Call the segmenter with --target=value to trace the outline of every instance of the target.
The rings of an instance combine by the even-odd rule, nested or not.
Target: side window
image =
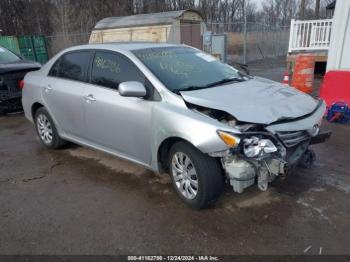
[[[56,60],[56,61],[51,68],[48,74],[50,76],[54,76],[54,77],[58,75],[59,64],[61,59],[60,58]]]
[[[59,68],[57,76],[63,78],[80,81],[84,81],[85,79],[86,73],[88,66],[89,61],[90,53],[89,51],[80,51],[78,52],[74,52],[63,55],[60,59]]]
[[[141,73],[137,71],[136,66],[132,64],[132,62],[120,55],[115,54],[107,52],[96,52],[93,63],[92,67],[91,78],[91,83],[110,88],[117,90],[120,83],[127,81],[137,81],[145,84],[145,77]]]

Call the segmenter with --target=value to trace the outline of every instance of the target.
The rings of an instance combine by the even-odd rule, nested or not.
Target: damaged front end
[[[267,190],[269,184],[279,175],[285,175],[300,161],[307,150],[308,150],[309,142],[305,141],[299,144],[295,147],[291,149],[286,148],[275,136],[267,132],[254,132],[248,131],[241,134],[241,141],[240,145],[233,149],[227,150],[225,155],[221,155],[221,162],[231,186],[235,192],[242,193],[244,189],[255,184],[256,183],[259,189],[263,191]]]
[[[322,118],[322,108],[319,109],[317,115],[308,121],[314,121],[318,117],[315,124],[311,128],[303,130],[294,130],[303,127],[298,121],[303,121],[303,119],[284,121],[282,124],[276,123],[270,125],[252,124],[238,121],[232,116],[222,111],[209,109],[196,106],[193,110],[216,119],[226,125],[240,131],[240,134],[235,134],[239,139],[239,143],[230,149],[222,152],[209,153],[210,156],[220,158],[222,165],[230,184],[235,192],[241,193],[248,187],[257,184],[258,188],[263,191],[267,190],[268,186],[276,177],[290,173],[298,164],[307,165],[311,165],[314,159],[314,153],[308,148],[312,144],[325,142],[330,136],[331,132],[320,132],[320,121]],[[290,125],[296,125],[292,129]],[[286,131],[289,127],[291,131]]]
[[[267,190],[269,184],[278,176],[287,174],[303,157],[306,151],[308,150],[309,142],[305,141],[290,149],[286,148],[281,142],[270,134],[260,133],[254,133],[252,134],[248,133],[241,134],[246,138],[244,138],[239,148],[229,151],[227,156],[221,158],[222,164],[232,187],[235,192],[242,193],[244,189],[256,183],[259,189],[263,191]]]

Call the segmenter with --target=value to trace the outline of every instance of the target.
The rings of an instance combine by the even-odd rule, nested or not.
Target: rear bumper
[[[23,109],[21,101],[21,98],[12,98],[14,99],[1,100],[0,98],[0,111],[2,111],[8,113],[22,111]]]
[[[332,134],[332,132],[328,130],[321,130],[317,136],[311,138],[310,143],[310,145],[318,144],[323,143],[330,139],[330,138]]]

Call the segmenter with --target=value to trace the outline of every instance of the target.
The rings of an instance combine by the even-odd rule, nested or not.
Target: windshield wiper
[[[219,81],[214,82],[203,86],[187,86],[184,88],[176,90],[176,93],[180,93],[182,91],[191,91],[203,89],[207,88],[224,84],[232,82],[241,82],[246,81],[244,78],[236,77],[232,78],[225,78]]]
[[[227,83],[232,82],[242,82],[246,80],[244,78],[240,78],[236,77],[238,78],[226,78],[216,82],[211,83],[207,85],[206,84],[206,88],[216,86],[218,85]]]
[[[200,86],[188,86],[184,88],[175,91],[178,93],[182,91],[191,91],[203,89],[213,87],[218,85],[227,83],[232,82],[242,82],[246,80],[244,78],[240,78],[236,77],[238,78],[226,78],[219,81],[214,82],[206,85]]]
[[[180,93],[182,91],[191,91],[203,89],[207,88],[207,86],[187,86],[187,87],[180,89],[176,90],[176,93]]]

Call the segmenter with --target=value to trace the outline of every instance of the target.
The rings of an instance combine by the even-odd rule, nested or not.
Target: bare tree
[[[301,0],[300,7],[299,18],[302,20],[304,20],[305,16],[305,10],[306,4],[306,0]]]
[[[244,0],[99,0],[98,2],[94,0],[0,0],[0,27],[3,35],[43,34],[47,35],[58,34],[66,36],[73,33],[89,34],[97,21],[103,18],[113,16],[119,16],[143,13],[160,12],[184,9],[196,9],[200,11],[208,25],[212,27],[222,23],[221,29],[226,30],[241,30],[243,22],[243,11],[242,4]],[[272,25],[283,26],[288,26],[292,18],[298,17],[302,19],[326,17],[325,6],[333,0],[267,0],[263,1],[260,11],[252,0],[246,0],[247,23],[256,22]]]
[[[315,9],[315,18],[318,19],[320,15],[320,0],[316,0]]]

